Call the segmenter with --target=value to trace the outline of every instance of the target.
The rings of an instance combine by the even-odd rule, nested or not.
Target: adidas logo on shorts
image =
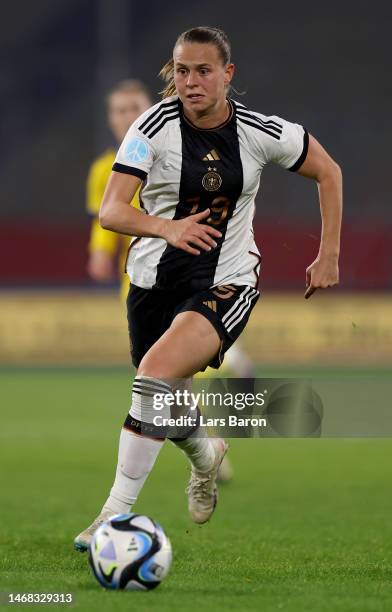
[[[215,312],[216,312],[217,308],[216,301],[214,300],[210,300],[212,301],[203,301],[203,304]]]

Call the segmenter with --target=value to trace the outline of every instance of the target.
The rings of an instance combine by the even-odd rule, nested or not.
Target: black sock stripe
[[[171,388],[168,386],[160,386],[149,383],[135,381],[133,386],[140,389],[144,389],[145,388],[149,390],[154,390],[166,392],[171,392]]]
[[[147,397],[154,398],[156,394],[154,391],[154,393],[150,393],[142,392],[141,390],[133,389],[132,393],[135,393],[139,395]]]
[[[164,387],[156,386],[146,383],[142,383],[134,382],[133,387],[134,389],[135,387],[140,390],[157,391],[155,392],[171,393],[172,391],[170,387]]]
[[[159,389],[151,388],[143,386],[139,387],[140,386],[133,386],[132,391],[133,392],[141,394],[148,394],[152,397],[155,395],[171,395],[171,391]]]
[[[133,385],[135,385],[141,387],[148,387],[154,389],[161,389],[165,391],[170,391],[171,393],[171,386],[166,383],[158,381],[156,383],[154,380],[148,379],[144,379],[141,377],[135,377]]]
[[[159,379],[155,379],[150,377],[146,377],[141,375],[135,377],[134,382],[141,383],[147,383],[152,385],[161,386],[167,387],[170,388],[169,384]]]
[[[146,423],[139,420],[133,417],[128,413],[123,425],[123,428],[133,432],[134,433],[162,440],[166,439],[167,427],[158,427],[151,423]]]

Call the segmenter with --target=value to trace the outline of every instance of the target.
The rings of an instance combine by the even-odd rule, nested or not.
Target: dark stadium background
[[[0,5],[0,399],[1,403],[0,458],[2,469],[0,538],[0,604],[6,592],[73,592],[79,610],[182,610],[322,612],[383,612],[391,609],[392,526],[390,409],[392,348],[391,157],[391,3],[384,1],[351,0],[260,2],[224,0],[190,2],[150,0],[14,0]],[[104,93],[121,78],[132,77],[145,80],[158,100],[160,66],[169,58],[177,34],[190,27],[204,24],[224,27],[231,39],[237,72],[234,84],[248,107],[304,124],[325,146],[343,168],[345,201],[341,262],[341,285],[304,299],[305,269],[317,255],[320,227],[316,186],[310,181],[271,165],[263,174],[254,227],[263,256],[261,286],[264,291],[241,338],[242,346],[253,359],[259,383],[282,378],[317,388],[322,403],[313,440],[300,427],[309,407],[301,394],[296,413],[275,412],[288,426],[280,439],[230,439],[230,456],[235,474],[232,484],[220,488],[218,509],[209,525],[192,525],[186,510],[187,463],[175,447],[167,442],[134,510],[159,520],[173,542],[174,560],[171,573],[160,589],[148,594],[103,592],[91,575],[86,558],[73,552],[73,537],[95,518],[113,481],[119,431],[129,408],[132,377],[124,307],[116,286],[97,286],[85,275],[90,221],[85,212],[85,181],[91,161],[112,142],[105,124]],[[220,381],[201,379],[200,384],[220,385]]]
[[[301,123],[320,140],[343,167],[345,184],[345,217],[341,266],[343,289],[380,290],[392,288],[390,165],[392,86],[390,75],[390,4],[386,2],[340,2],[316,3],[309,0],[277,3],[199,1],[195,3],[149,1],[139,3],[122,0],[42,0],[39,4],[18,0],[3,6],[1,25],[1,123],[0,156],[1,211],[0,216],[0,279],[3,287],[89,284],[85,270],[88,221],[84,211],[84,186],[89,164],[111,141],[104,122],[103,95],[116,81],[129,75],[146,80],[157,100],[161,84],[156,74],[169,56],[177,33],[196,24],[222,25],[231,37],[237,73],[234,84],[238,91],[247,91],[242,102],[267,114],[276,114]],[[314,184],[271,166],[264,174],[255,223],[264,258],[263,281],[264,288],[293,289],[303,282],[303,270],[315,254],[319,232],[319,217]]]

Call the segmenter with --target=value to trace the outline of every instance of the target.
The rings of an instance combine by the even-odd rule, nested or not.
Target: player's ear
[[[230,63],[226,65],[225,70],[225,75],[224,82],[225,86],[228,86],[230,83],[234,75],[235,67],[233,63]]]

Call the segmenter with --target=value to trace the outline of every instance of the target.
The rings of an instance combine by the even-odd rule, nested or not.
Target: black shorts
[[[130,338],[132,361],[137,369],[143,357],[151,347],[165,332],[170,326],[175,316],[182,312],[191,311],[199,312],[209,320],[216,330],[221,340],[221,349],[208,366],[218,369],[221,364],[225,353],[239,336],[245,327],[251,312],[259,296],[259,291],[253,287],[245,286],[224,285],[193,293],[182,290],[164,290],[144,289],[131,284],[127,300],[128,326]]]

